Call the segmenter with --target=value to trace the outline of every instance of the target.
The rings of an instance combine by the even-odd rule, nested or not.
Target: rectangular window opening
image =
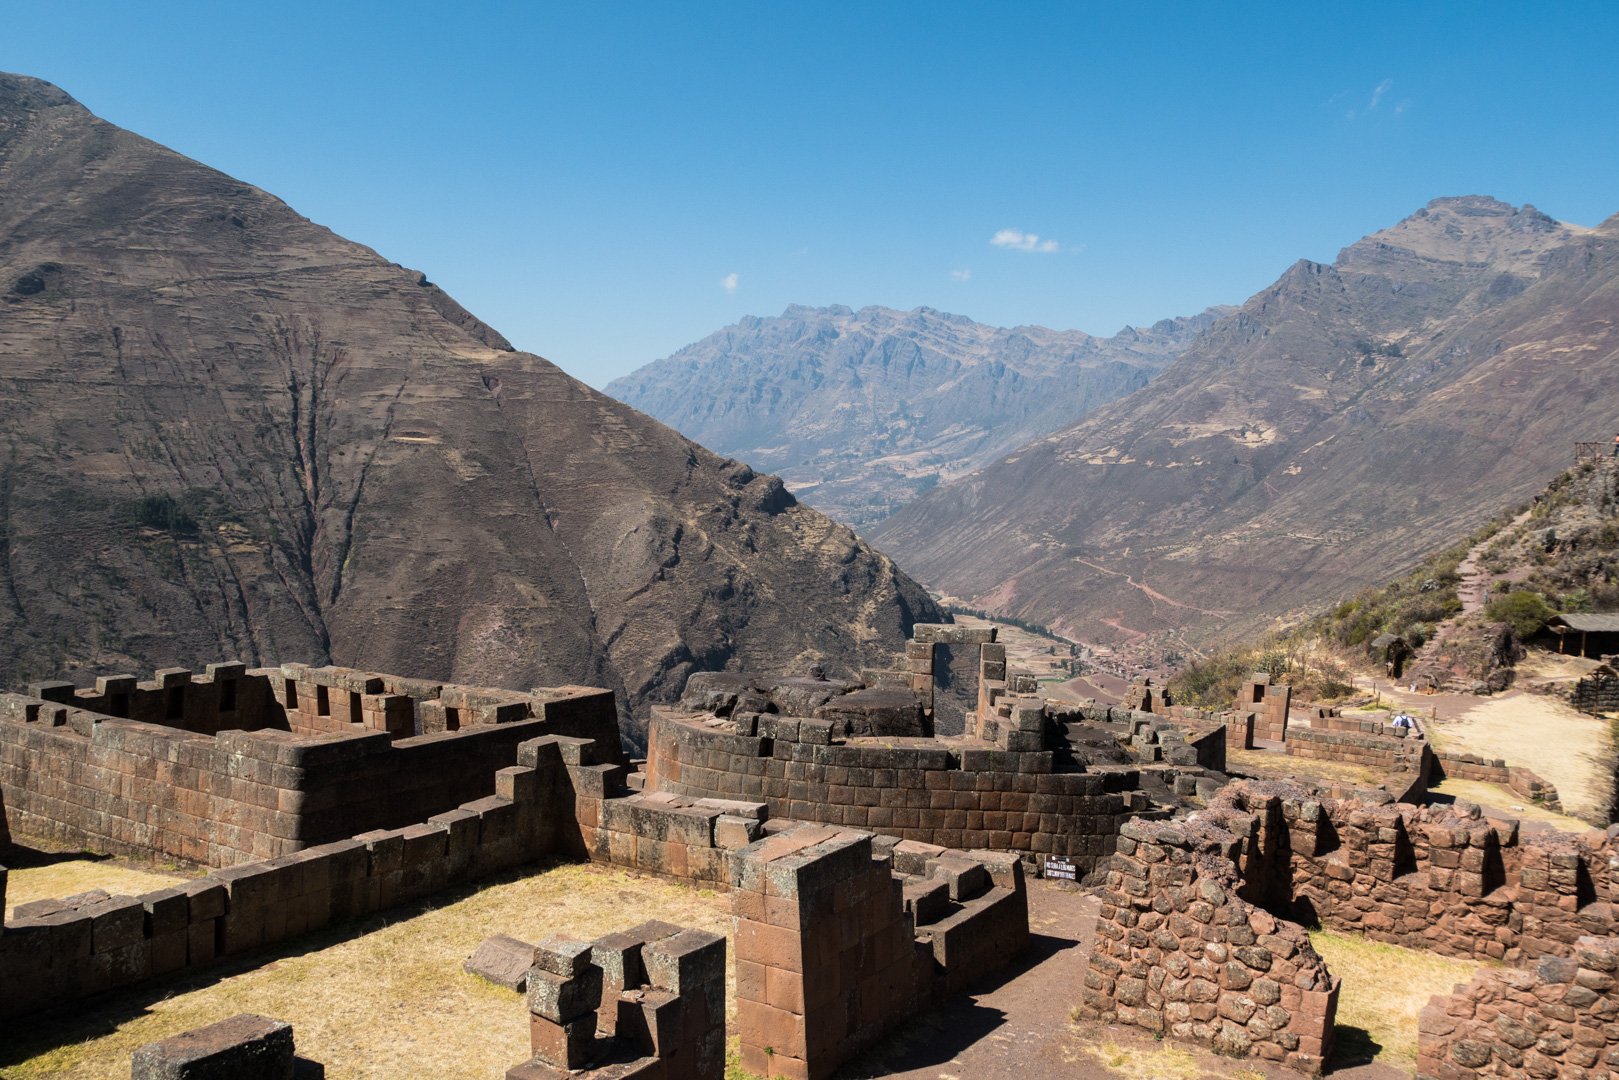
[[[284,679],[285,703],[285,708],[289,711],[295,711],[299,709],[297,686],[296,681],[292,679]]]
[[[363,714],[363,708],[362,695],[356,692],[349,692],[349,723],[362,723],[364,719]]]
[[[324,716],[330,716],[330,705],[328,687],[321,685],[317,685],[316,689],[317,701],[317,715]]]
[[[445,707],[444,711],[446,727],[446,730],[454,731],[460,729],[459,708],[453,707]]]

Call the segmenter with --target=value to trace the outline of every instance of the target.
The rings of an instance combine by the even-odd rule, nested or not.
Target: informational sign
[[[1050,879],[1060,879],[1072,881],[1077,881],[1076,866],[1069,858],[1047,855],[1044,860],[1043,867],[1043,877]]]

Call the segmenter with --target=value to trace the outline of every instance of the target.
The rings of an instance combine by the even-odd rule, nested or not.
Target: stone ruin
[[[0,698],[0,797],[17,832],[215,866],[206,877],[138,897],[94,893],[18,906],[0,937],[0,1017],[200,969],[359,914],[381,911],[546,855],[588,859],[725,889],[736,917],[737,1027],[746,1068],[767,1075],[824,1076],[889,1030],[1015,956],[1028,945],[1027,874],[1087,880],[1105,899],[1081,995],[1087,1014],[1316,1072],[1328,1057],[1338,982],[1310,949],[1299,923],[1315,923],[1413,947],[1522,965],[1591,955],[1593,963],[1503,975],[1439,1006],[1455,1025],[1425,1013],[1423,1043],[1433,1077],[1483,1075],[1532,1060],[1545,1076],[1580,1076],[1595,1044],[1579,1025],[1608,1023],[1601,965],[1613,943],[1619,860],[1608,837],[1522,839],[1513,822],[1417,805],[1437,773],[1489,780],[1555,807],[1556,793],[1526,769],[1432,750],[1425,733],[1321,708],[1294,713],[1288,688],[1256,675],[1225,713],[1181,707],[1143,678],[1120,706],[1042,698],[1034,677],[1009,666],[992,630],[920,626],[904,672],[866,671],[857,679],[698,673],[677,705],[655,709],[645,763],[624,757],[611,693],[578,686],[515,692],[447,685],[343,669],[228,665],[99,680],[93,689],[46,683]],[[695,932],[652,923],[593,943],[488,941],[469,969],[527,993],[534,1055],[511,1076],[717,1076],[713,973],[725,946]],[[1227,780],[1225,750],[1258,746],[1293,757],[1362,763],[1385,777],[1377,788]],[[975,654],[977,698],[958,735],[937,733],[929,667],[940,641]],[[1486,1060],[1480,1025],[1555,986],[1565,1006],[1520,1020],[1539,1037],[1531,1052],[1499,1032]]]
[[[0,1017],[12,1018],[113,990],[199,972],[342,920],[383,911],[548,855],[586,859],[726,889],[738,919],[739,1033],[749,1061],[766,1055],[775,1074],[822,1077],[887,1031],[1026,949],[1028,916],[1022,863],[1002,853],[906,841],[844,826],[783,819],[761,800],[693,798],[659,789],[623,755],[611,693],[572,686],[519,693],[430,683],[344,669],[213,667],[205,675],[168,671],[151,680],[101,679],[93,690],[46,683],[0,699],[0,798],[16,831],[216,866],[207,876],[136,897],[96,892],[17,905],[0,934]],[[557,1076],[586,1067],[606,1077],[721,1077],[725,1021],[713,972],[724,969],[724,943],[693,931],[643,927],[591,943],[505,943],[508,984],[519,974],[528,994],[534,1058],[512,1070],[514,1078]],[[915,722],[853,686],[825,725]],[[800,711],[829,705],[825,679],[811,677],[771,691]],[[186,1055],[163,1044],[140,1057],[147,1074]],[[238,1033],[259,1052],[284,1037],[248,1024]],[[203,1042],[227,1051],[230,1032],[212,1031]]]
[[[1068,703],[1039,696],[1033,676],[1009,667],[994,628],[917,625],[905,670],[866,670],[861,679],[769,678],[737,673],[698,673],[690,677],[679,706],[655,707],[648,730],[647,788],[694,798],[762,800],[776,816],[870,830],[900,839],[948,847],[1016,852],[1031,861],[1055,858],[1081,878],[1112,854],[1117,827],[1136,816],[1170,816],[1181,798],[1210,794],[1225,782],[1226,725],[1198,716],[1169,717],[1128,707]],[[944,644],[975,652],[976,704],[959,735],[936,734],[932,707],[933,650]]]

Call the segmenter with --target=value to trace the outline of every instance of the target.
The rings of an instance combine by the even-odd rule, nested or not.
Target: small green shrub
[[[1520,639],[1527,639],[1544,629],[1548,620],[1555,612],[1540,594],[1528,591],[1516,591],[1490,601],[1485,608],[1485,616],[1492,621],[1508,623]]]

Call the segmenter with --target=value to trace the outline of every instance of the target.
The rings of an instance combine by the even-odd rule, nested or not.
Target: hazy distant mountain
[[[1212,328],[1148,387],[973,474],[935,489],[869,532],[872,539],[931,586],[1098,641],[1125,641],[1180,628],[1202,638],[1242,628],[1379,583],[1511,501],[1531,496],[1570,461],[1573,440],[1611,439],[1619,427],[1619,214],[1594,230],[1559,223],[1536,210],[1474,196],[1436,200],[1403,221],[1345,248],[1331,266],[1303,261]]]
[[[873,523],[933,485],[976,469],[1029,440],[1066,426],[1095,407],[1139,390],[1229,307],[1122,331],[1112,339],[1027,325],[1004,330],[924,307],[906,313],[880,307],[792,307],[775,318],[749,317],[606,386],[606,392],[656,417],[709,448],[781,475],[795,493],[822,511],[859,528]]]
[[[273,196],[98,119],[53,85],[0,74],[0,514],[0,675],[8,683],[92,666],[108,672],[219,660],[332,662],[411,675],[517,687],[571,681],[622,688],[631,707],[678,693],[691,669],[740,664],[761,671],[795,670],[817,657],[844,673],[892,653],[913,622],[941,614],[921,589],[842,526],[796,502],[778,480],[722,458],[510,344],[425,279],[307,220]]]

